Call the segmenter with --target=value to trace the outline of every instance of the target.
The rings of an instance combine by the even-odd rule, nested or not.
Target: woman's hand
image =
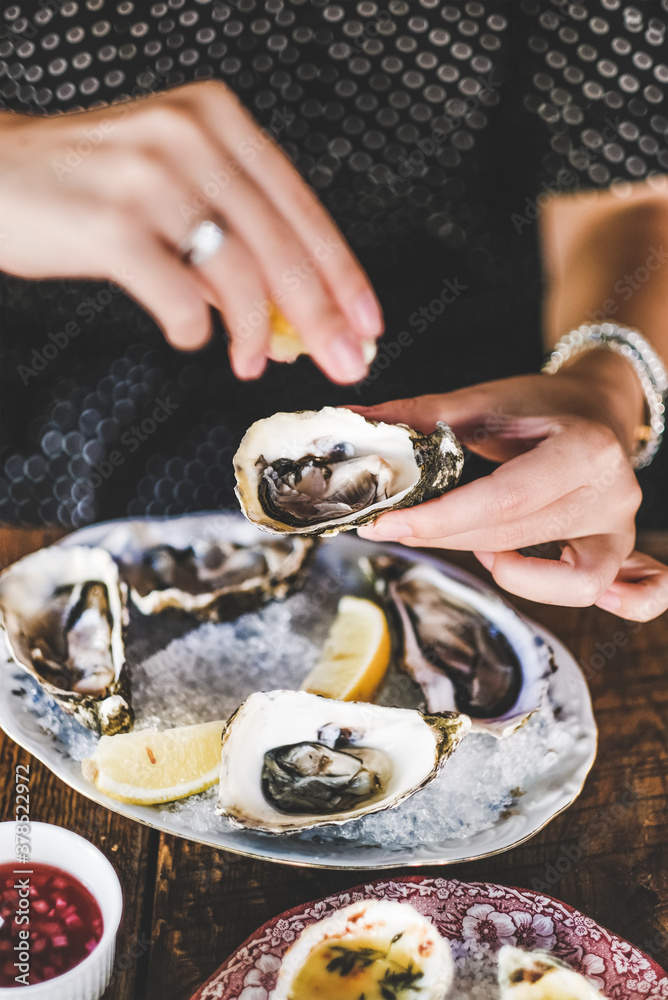
[[[154,96],[93,111],[42,118],[0,112],[0,269],[25,277],[92,277],[108,279],[124,287],[160,324],[169,342],[182,349],[200,348],[210,337],[209,302],[222,312],[229,335],[232,366],[240,378],[256,378],[265,367],[269,340],[268,299],[275,302],[300,335],[318,365],[333,381],[351,384],[366,373],[360,342],[382,333],[382,314],[367,278],[326,211],[284,155],[223,84],[206,81]],[[179,248],[201,220],[222,220],[227,238],[215,255],[198,268],[187,265]]]
[[[577,606],[596,604],[621,616],[642,620],[655,616],[668,607],[668,569],[634,551],[634,520],[642,495],[627,457],[635,426],[642,418],[642,397],[632,369],[621,358],[599,351],[600,358],[587,358],[556,376],[532,375],[491,382],[446,394],[401,400],[361,410],[366,416],[392,422],[402,421],[423,432],[432,431],[439,419],[450,423],[461,441],[472,451],[501,464],[492,474],[411,509],[390,512],[358,533],[373,540],[395,539],[406,545],[472,550],[504,590],[543,603]],[[561,559],[540,558],[541,545],[546,556],[551,542],[561,542]],[[519,550],[538,546],[540,555],[523,556]]]

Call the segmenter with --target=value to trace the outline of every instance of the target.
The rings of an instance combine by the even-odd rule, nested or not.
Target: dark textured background
[[[667,0],[628,4],[622,0],[441,2],[437,0],[327,3],[323,0],[138,3],[92,0],[76,3],[5,4],[0,19],[0,102],[11,110],[42,114],[87,108],[199,79],[219,77],[236,90],[259,121],[273,133],[324,201],[369,272],[383,304],[388,328],[372,378],[359,388],[334,387],[304,358],[292,366],[273,366],[258,383],[240,383],[230,374],[223,331],[198,355],[182,355],[167,346],[150,318],[118,289],[99,283],[24,280],[0,274],[0,336],[2,359],[0,521],[75,526],[113,516],[180,513],[205,508],[235,507],[231,458],[244,429],[255,419],[275,411],[351,401],[367,403],[450,388],[537,369],[540,363],[541,276],[537,241],[540,192],[595,187],[666,171],[665,38]],[[641,478],[645,494],[640,525],[666,523],[666,454]],[[159,425],[150,417],[160,400],[174,412]],[[458,293],[441,311],[440,295],[449,280]],[[397,337],[406,330],[412,342],[398,351]],[[484,464],[471,462],[466,475],[478,475]],[[73,321],[79,333],[64,332]]]

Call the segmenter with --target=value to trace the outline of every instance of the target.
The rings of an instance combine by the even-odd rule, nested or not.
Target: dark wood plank
[[[150,892],[145,894],[145,874],[151,871],[150,852],[155,856],[157,848],[157,835],[148,829],[90,802],[61,781],[47,768],[17,745],[0,731],[0,821],[13,819],[14,803],[14,777],[17,764],[30,765],[30,817],[32,821],[48,822],[65,827],[86,838],[102,851],[114,866],[121,882],[124,900],[124,911],[117,941],[117,951],[112,981],[104,996],[104,1000],[128,1000],[135,995],[136,985],[144,994],[150,942],[153,877]],[[63,530],[4,529],[0,530],[0,568],[63,535]]]
[[[459,865],[409,870],[469,880],[479,879],[539,889],[579,908],[605,926],[641,946],[665,966],[668,962],[668,751],[665,671],[668,617],[642,625],[624,622],[600,610],[551,607],[515,600],[520,609],[552,630],[573,651],[590,683],[600,734],[598,757],[580,798],[529,842],[499,856]],[[186,1000],[234,949],[264,921],[290,907],[363,882],[403,873],[334,871],[292,867],[245,859],[172,837],[161,836],[154,908],[154,947],[151,957],[147,1000]],[[668,554],[668,536],[658,535],[645,540],[647,550],[661,558]],[[455,555],[453,560],[485,576],[471,557]]]

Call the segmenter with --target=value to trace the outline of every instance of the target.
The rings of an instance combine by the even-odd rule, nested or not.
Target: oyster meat
[[[451,713],[428,717],[414,710],[382,707],[366,703],[340,702],[301,692],[279,690],[253,693],[229,720],[223,732],[218,813],[228,816],[235,825],[271,833],[289,833],[333,823],[342,823],[398,804],[433,779],[471,727],[468,717]]]
[[[273,598],[283,598],[297,586],[306,570],[314,544],[312,539],[299,537],[270,539],[238,516],[213,516],[209,519],[190,517],[171,522],[141,521],[118,525],[102,542],[117,560],[123,577],[129,584],[133,603],[143,614],[154,614],[169,608],[185,611],[205,620],[219,621],[252,609]]]
[[[262,789],[265,799],[282,812],[299,815],[317,810],[323,814],[340,812],[356,808],[360,803],[372,801],[382,794],[392,773],[391,759],[384,752],[368,748],[349,747],[337,750],[323,743],[305,741],[272,749],[265,753],[262,771]]]
[[[551,670],[551,654],[547,645],[504,600],[491,593],[466,587],[434,566],[386,556],[368,560],[378,589],[395,609],[402,637],[403,667],[422,688],[429,712],[456,710],[470,715],[473,729],[488,732],[497,737],[507,736],[523,725],[534,712],[540,709],[546,696]]]
[[[326,407],[318,411],[279,413],[254,423],[247,431],[234,458],[238,497],[245,516],[264,530],[276,533],[333,534],[371,522],[388,510],[412,506],[439,495],[456,483],[463,469],[463,452],[448,424],[439,422],[433,434],[423,435],[405,425],[376,422],[344,408]]]
[[[122,633],[126,615],[124,592],[114,560],[105,550],[97,548],[53,546],[27,556],[11,566],[0,575],[0,622],[11,656],[38,681],[63,709],[94,731],[110,735],[132,729],[133,719]]]
[[[381,899],[365,899],[344,907],[306,927],[283,957],[272,1000],[314,1000],[325,997],[329,1000],[413,1000],[444,1000],[454,976],[454,964],[449,944],[430,920],[408,903]]]

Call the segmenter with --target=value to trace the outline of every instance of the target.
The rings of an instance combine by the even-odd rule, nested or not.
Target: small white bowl
[[[88,841],[64,828],[50,824],[30,821],[28,861],[41,862],[59,867],[83,883],[93,895],[101,909],[103,920],[103,934],[95,949],[81,962],[67,972],[53,979],[34,985],[0,988],[0,998],[9,1000],[24,997],[29,1000],[98,1000],[103,994],[110,979],[114,960],[116,936],[122,913],[122,891],[116,872],[104,855]],[[0,864],[13,862],[16,858],[15,847],[15,822],[0,822]],[[19,861],[17,868],[23,867]]]

